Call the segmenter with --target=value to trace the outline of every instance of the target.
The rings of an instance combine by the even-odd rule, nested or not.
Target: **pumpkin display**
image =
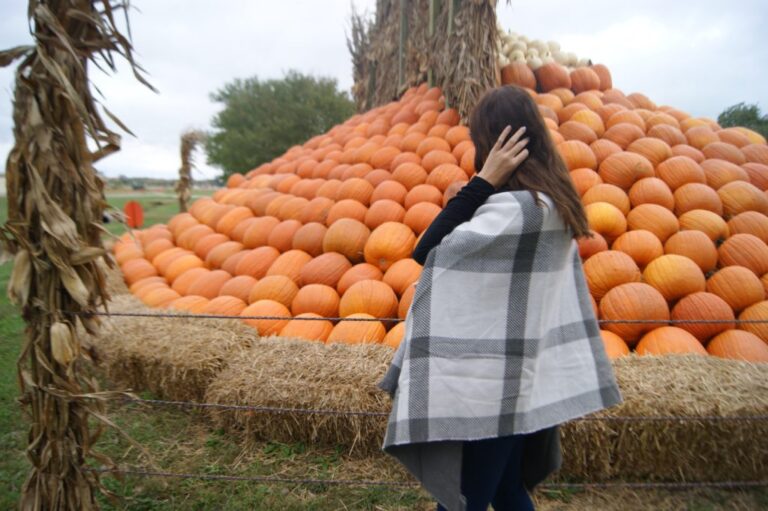
[[[324,342],[382,342],[396,348],[404,334],[404,323],[373,321],[342,321],[335,326],[326,317],[405,318],[414,299],[421,266],[411,258],[418,237],[475,172],[475,146],[457,111],[446,107],[440,89],[423,86],[409,89],[399,100],[369,110],[257,167],[229,177],[226,187],[192,203],[189,212],[174,215],[167,223],[129,232],[113,245],[114,256],[132,293],[147,305],[185,311],[278,316],[282,319],[250,321],[261,335],[281,335]],[[765,320],[768,282],[768,146],[760,135],[744,128],[720,128],[716,122],[660,105],[640,93],[625,94],[613,86],[606,66],[563,61],[563,51],[525,61],[518,59],[500,65],[502,81],[527,86],[578,193],[594,236],[577,240],[593,309],[603,322],[601,335],[609,357],[623,356],[632,349],[642,354],[701,352],[705,341],[712,355],[759,361],[755,340],[766,345],[765,325],[747,322],[733,330],[735,318]],[[670,318],[681,323],[667,328]]]

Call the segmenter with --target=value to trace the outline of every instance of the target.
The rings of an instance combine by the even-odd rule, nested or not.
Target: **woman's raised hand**
[[[528,155],[528,150],[524,148],[528,142],[529,138],[522,138],[525,132],[526,128],[522,127],[515,132],[505,143],[504,141],[511,131],[511,126],[507,126],[502,132],[493,148],[491,150],[478,176],[489,182],[494,188],[498,188],[509,180],[513,173],[525,159]]]

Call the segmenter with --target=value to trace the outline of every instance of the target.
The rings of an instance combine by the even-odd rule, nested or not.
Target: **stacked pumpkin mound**
[[[226,188],[195,202],[188,213],[176,215],[168,223],[123,236],[114,251],[131,291],[149,306],[206,314],[265,316],[276,319],[244,319],[262,335],[277,335],[329,342],[372,342],[398,346],[404,327],[392,319],[405,317],[422,268],[409,257],[418,238],[452,195],[474,174],[474,148],[456,111],[445,106],[439,89],[422,86],[408,90],[400,100],[356,116],[244,175],[232,175]],[[760,322],[733,324],[733,320],[768,320],[768,147],[761,135],[744,128],[721,129],[714,121],[694,117],[670,107],[658,107],[644,95],[606,87],[598,78],[594,89],[579,92],[563,87],[538,93],[531,90],[585,205],[594,238],[582,240],[579,246],[596,313],[604,320],[603,337],[611,357],[627,354],[633,347],[638,354],[697,353],[755,361],[768,361],[768,325]]]

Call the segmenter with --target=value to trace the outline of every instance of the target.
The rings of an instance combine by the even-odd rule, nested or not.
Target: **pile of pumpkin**
[[[409,257],[419,237],[452,195],[474,174],[474,148],[456,110],[446,108],[440,89],[421,86],[407,91],[399,100],[351,119],[245,174],[231,175],[225,188],[195,202],[188,213],[177,214],[166,224],[123,235],[113,250],[131,291],[149,306],[203,314],[268,317],[243,320],[261,333],[329,342],[400,344],[404,324],[391,318],[405,318],[422,268]],[[602,333],[608,353],[614,358],[635,349],[639,354],[697,353],[768,362],[768,323],[733,323],[734,319],[768,321],[768,145],[759,134],[744,128],[721,129],[715,122],[655,104],[640,93],[626,95],[616,89],[576,92],[558,87],[547,94],[531,91],[582,199],[595,237],[578,242],[595,311],[605,321]],[[617,320],[652,320],[624,324]]]

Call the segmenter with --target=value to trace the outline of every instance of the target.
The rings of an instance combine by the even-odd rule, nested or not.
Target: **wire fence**
[[[406,321],[402,318],[393,318],[389,317],[379,318],[344,317],[304,317],[261,315],[231,315],[217,314],[175,313],[114,312],[103,311],[87,312],[76,312],[68,311],[69,314],[88,316],[153,318],[188,319],[214,319],[237,320],[257,320],[288,321],[292,320],[305,321],[330,321],[385,322],[389,323]],[[598,324],[657,324],[661,325],[688,324],[702,325],[711,324],[731,324],[735,325],[752,324],[768,324],[768,319],[671,319],[667,320],[645,319],[613,319],[609,320],[599,319]]]

